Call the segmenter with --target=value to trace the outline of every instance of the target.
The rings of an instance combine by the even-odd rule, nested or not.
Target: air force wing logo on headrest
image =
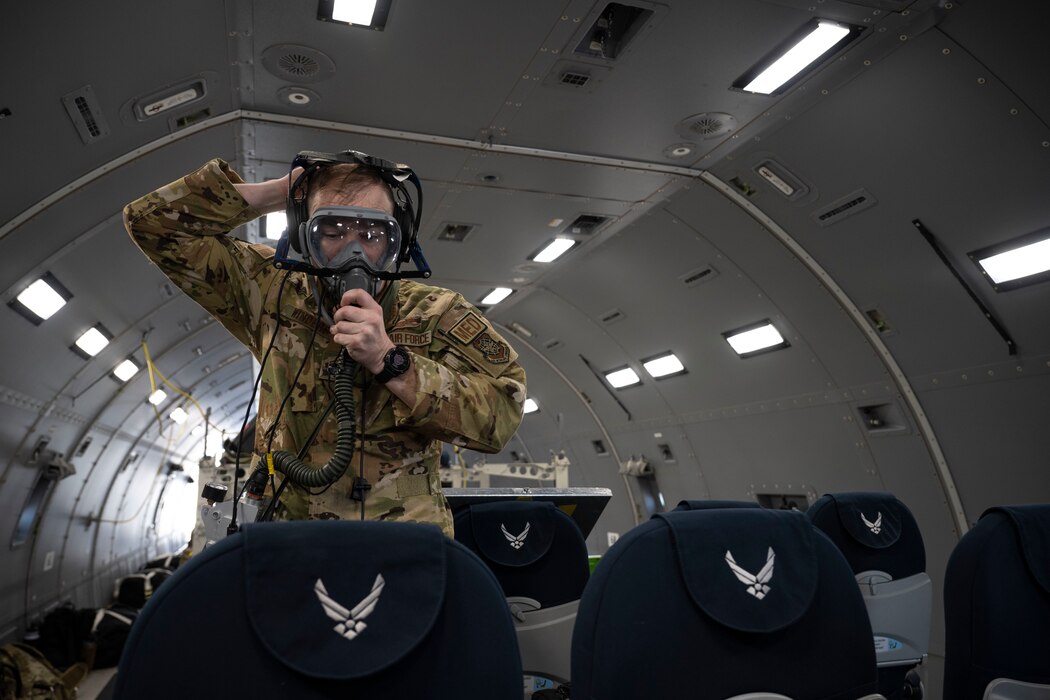
[[[876,520],[873,522],[868,521],[862,511],[861,513],[861,519],[873,534],[879,534],[882,526],[882,516],[881,512],[878,512]]]
[[[524,545],[524,541],[528,535],[530,528],[530,524],[528,521],[523,531],[518,535],[513,535],[506,529],[505,525],[501,524],[501,530],[512,548],[519,550]]]
[[[315,583],[314,590],[327,616],[338,623],[333,629],[347,640],[352,640],[368,626],[362,621],[373,612],[377,604],[385,583],[381,574],[377,574],[371,592],[352,609],[348,610],[329,596],[325,587],[319,577]]]
[[[739,581],[747,586],[747,591],[761,601],[771,589],[768,584],[773,575],[775,554],[771,547],[768,550],[766,563],[757,574],[752,574],[738,565],[731,552],[727,550],[725,557],[727,564]]]

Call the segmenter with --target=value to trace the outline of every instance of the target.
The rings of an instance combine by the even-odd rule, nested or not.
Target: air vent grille
[[[298,78],[309,77],[313,76],[320,72],[320,67],[317,61],[310,57],[302,54],[293,53],[280,56],[279,63],[281,70]]]
[[[687,286],[695,286],[701,283],[709,281],[718,275],[717,270],[709,265],[693,270],[679,277],[680,280]]]
[[[587,214],[581,214],[571,223],[564,229],[564,233],[579,235],[588,235],[592,234],[603,225],[611,219],[609,217]]]
[[[323,53],[310,47],[291,44],[281,44],[269,47],[262,54],[263,65],[270,73],[283,80],[293,80],[299,83],[313,83],[329,78],[335,73],[335,63]]]
[[[613,309],[602,314],[600,317],[601,322],[605,324],[609,324],[623,319],[625,315],[620,309]]]
[[[562,345],[561,341],[557,339],[552,339],[547,341],[544,345],[545,349],[550,350],[556,349]]]
[[[463,223],[453,223],[447,222],[442,225],[437,234],[436,239],[442,241],[463,242],[468,235],[475,229],[475,225]]]
[[[862,189],[849,194],[814,213],[813,217],[820,226],[829,226],[847,217],[874,206],[877,202],[871,194]]]
[[[85,144],[90,144],[103,138],[109,134],[109,128],[95,97],[91,86],[87,85],[80,89],[63,96],[63,104],[74,125]]]
[[[85,123],[87,129],[91,137],[97,137],[101,135],[101,129],[98,125],[90,108],[85,98],[79,95],[75,100],[75,104],[81,117]]]
[[[562,73],[560,81],[562,84],[574,87],[581,87],[587,84],[590,79],[590,76],[585,74],[567,71]]]
[[[685,139],[692,139],[698,137],[705,139],[714,138],[728,133],[736,129],[737,123],[735,118],[728,113],[713,112],[693,115],[679,122],[676,128],[677,133]]]

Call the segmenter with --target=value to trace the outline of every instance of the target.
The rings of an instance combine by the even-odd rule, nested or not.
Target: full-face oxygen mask
[[[422,203],[422,189],[417,176],[407,165],[396,164],[355,151],[332,154],[306,151],[299,153],[291,165],[290,172],[301,166],[303,173],[290,181],[287,212],[289,228],[278,243],[274,263],[279,268],[307,272],[323,318],[330,324],[332,312],[348,289],[361,288],[376,298],[381,281],[408,278],[429,278],[431,273],[416,239]],[[352,206],[325,206],[308,215],[310,178],[320,169],[339,164],[353,164],[374,173],[378,184],[388,187],[394,206],[393,215],[381,210]],[[401,271],[401,264],[411,258],[417,270]],[[414,203],[405,184],[410,183],[417,189]]]
[[[327,309],[337,305],[345,292],[355,288],[365,289],[374,298],[377,294],[381,275],[394,270],[401,244],[401,228],[391,215],[379,210],[347,206],[331,206],[318,209],[306,224],[301,236],[302,247],[306,259],[314,270],[322,297],[322,308]]]

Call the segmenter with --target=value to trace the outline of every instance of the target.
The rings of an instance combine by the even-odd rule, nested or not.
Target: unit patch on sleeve
[[[465,345],[469,344],[477,338],[486,328],[486,324],[473,313],[468,313],[447,332]]]
[[[510,349],[504,342],[494,339],[487,333],[483,333],[472,343],[473,347],[480,351],[489,362],[495,364],[500,364],[508,362],[510,358]]]

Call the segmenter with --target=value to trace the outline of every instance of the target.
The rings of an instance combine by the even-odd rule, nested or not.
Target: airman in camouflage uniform
[[[319,496],[289,483],[282,495],[278,517],[288,519],[359,519],[361,502],[351,499],[352,474],[358,472],[363,451],[364,476],[372,486],[364,505],[367,519],[423,521],[437,524],[451,537],[453,522],[440,486],[438,471],[442,440],[469,449],[492,453],[501,450],[520,424],[526,391],[525,374],[514,351],[475,307],[450,290],[404,280],[387,283],[378,298],[388,340],[411,351],[416,392],[413,403],[400,399],[385,385],[376,383],[364,366],[358,369],[354,391],[359,421],[363,418],[364,434],[346,474]],[[136,244],[168,277],[209,312],[260,360],[273,339],[274,347],[263,366],[253,468],[267,451],[285,450],[295,454],[310,437],[333,396],[331,365],[343,348],[320,319],[306,274],[280,271],[272,265],[274,250],[267,245],[252,245],[224,234],[261,215],[237,190],[244,181],[223,161],[214,159],[195,172],[133,202],[124,209],[125,225]],[[335,411],[329,413],[302,461],[320,467],[331,459],[337,436]],[[278,408],[286,394],[290,398],[278,420]]]

